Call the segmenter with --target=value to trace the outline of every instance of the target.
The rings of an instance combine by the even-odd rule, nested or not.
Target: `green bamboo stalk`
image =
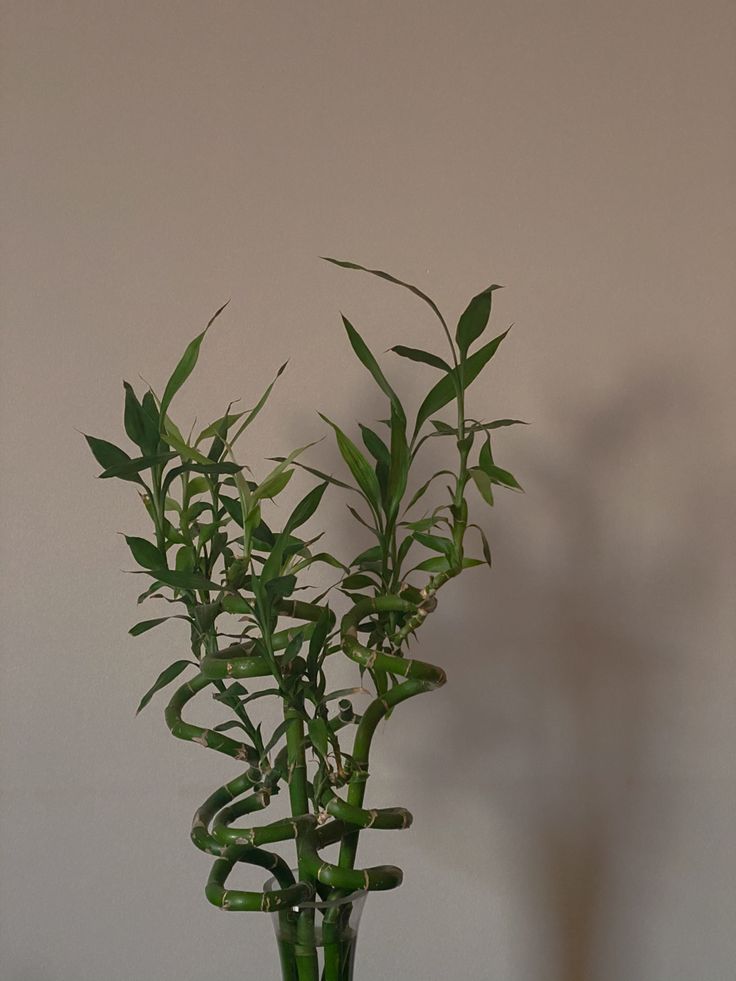
[[[352,756],[353,771],[349,784],[347,805],[361,809],[364,801],[371,743],[377,725],[394,706],[414,695],[433,690],[444,685],[446,678],[444,670],[428,663],[373,651],[358,642],[357,635],[358,624],[368,615],[379,611],[416,612],[412,604],[398,597],[379,597],[360,601],[343,618],[341,625],[342,646],[348,657],[367,668],[376,667],[408,679],[372,702],[365,712],[356,730]],[[346,834],[342,840],[339,858],[339,867],[352,870],[355,863],[360,833],[357,829]]]
[[[288,777],[289,793],[295,831],[297,831],[297,852],[299,879],[308,882],[313,878],[307,862],[303,843],[304,837],[299,831],[301,827],[295,819],[308,817],[309,804],[308,800],[306,764],[303,721],[301,712],[294,707],[286,707],[284,716],[287,723],[286,736],[288,763]],[[295,953],[299,981],[318,981],[318,964],[314,931],[314,910],[305,909],[299,912],[297,922],[297,941]]]

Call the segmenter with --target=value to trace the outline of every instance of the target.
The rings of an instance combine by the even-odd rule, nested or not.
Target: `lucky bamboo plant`
[[[472,298],[452,333],[436,304],[420,290],[381,271],[331,259],[338,266],[365,271],[411,291],[429,306],[444,336],[447,357],[397,344],[392,353],[438,372],[410,425],[402,402],[358,331],[343,317],[349,344],[387,399],[387,417],[375,428],[359,425],[364,451],[334,421],[321,416],[333,432],[347,471],[338,478],[304,462],[305,446],[273,461],[262,480],[236,459],[236,443],[267,402],[276,378],[248,412],[233,412],[233,402],[215,422],[185,437],[170,415],[170,404],[195,367],[203,340],[222,307],[186,349],[159,397],[150,387],[140,398],[125,381],[124,429],[136,449],[133,455],[99,437],[85,437],[105,479],[116,477],[136,485],[153,526],[150,538],[125,536],[134,560],[151,582],[137,601],[163,600],[177,611],[138,622],[129,632],[137,636],[173,618],[188,624],[191,655],[169,664],[140,702],[140,711],[156,693],[188,670],[190,677],[176,690],[164,713],[171,734],[240,761],[241,772],[209,796],[195,812],[191,834],[195,846],[215,858],[206,887],[207,900],[225,910],[274,912],[284,981],[347,981],[352,977],[357,906],[363,892],[391,889],[402,883],[402,870],[393,866],[355,867],[361,831],[408,828],[413,818],[404,807],[365,807],[371,746],[378,725],[404,700],[444,685],[445,669],[407,655],[424,622],[436,607],[439,588],[466,568],[492,562],[485,533],[468,519],[468,490],[472,484],[484,504],[492,505],[494,486],[521,490],[514,476],[493,462],[492,431],[520,422],[509,418],[486,422],[466,417],[465,393],[493,357],[508,331],[480,344],[490,318],[494,284]],[[314,547],[320,535],[301,538],[303,525],[322,514],[323,495],[330,485],[353,496],[349,510],[375,543],[347,562]],[[231,717],[208,729],[181,717],[186,705],[205,689]],[[450,449],[447,465],[416,487],[412,479],[417,456],[428,441],[438,439]],[[277,528],[271,505],[297,471],[316,482]],[[262,867],[275,878],[268,888],[248,891],[226,887],[228,876],[238,862]],[[361,678],[353,688],[330,689],[330,666],[341,654],[356,664]],[[246,816],[265,809],[283,788],[288,794],[288,814],[257,824]],[[336,582],[316,596],[306,577],[315,563],[326,563]],[[269,732],[257,718],[262,698],[280,704],[282,720]],[[293,840],[296,854],[290,860],[262,847]],[[447,477],[445,496],[430,508],[431,484]],[[477,534],[482,559],[465,555],[470,530]],[[369,684],[374,694],[362,711],[354,704]],[[332,862],[322,854],[328,845],[340,845]]]

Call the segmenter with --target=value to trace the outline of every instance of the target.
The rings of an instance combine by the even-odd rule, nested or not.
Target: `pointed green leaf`
[[[342,320],[354,351],[359,359],[369,371],[381,389],[388,397],[395,412],[405,420],[405,413],[397,395],[389,384],[375,358],[357,331],[343,315]]]
[[[490,315],[493,291],[501,287],[495,283],[473,298],[459,320],[456,331],[456,340],[461,353],[464,359],[470,346],[486,329]]]
[[[235,614],[253,614],[253,608],[251,604],[240,595],[226,595],[222,601],[223,609],[227,612]]]
[[[143,538],[125,535],[124,536],[134,558],[139,565],[148,570],[159,568],[166,565],[164,557],[154,544]]]
[[[132,627],[128,631],[131,636],[138,636],[168,620],[173,619],[179,619],[191,622],[189,617],[182,615],[175,615],[173,616],[163,617],[142,621],[137,623]]]
[[[379,508],[381,495],[376,474],[358,448],[343,432],[338,426],[321,413],[319,413],[320,417],[332,427],[335,432],[339,450],[366,499],[373,509],[377,512]]]
[[[447,571],[450,567],[448,560],[444,557],[437,556],[426,560],[415,567],[413,571],[425,571],[435,574]],[[484,564],[484,561],[469,557],[464,557],[462,565],[463,568],[469,568],[478,566]]]
[[[349,590],[358,590],[368,587],[372,587],[376,585],[373,579],[369,576],[363,573],[353,573],[342,580],[341,586]]]
[[[408,290],[421,299],[429,306],[443,325],[446,331],[448,330],[446,323],[439,309],[431,298],[416,287],[408,283],[404,282],[385,272],[380,270],[374,270],[358,264],[328,257],[321,257],[326,261],[343,268],[367,272],[371,274]]]
[[[414,362],[423,363],[447,372],[452,370],[451,366],[441,358],[430,352],[401,345],[398,345],[391,348],[390,350],[402,357],[410,360]]]
[[[144,436],[142,448],[144,455],[151,455],[157,453],[159,446],[159,439],[160,419],[155,397],[151,390],[149,390],[144,393],[141,405],[144,427]]]
[[[312,489],[296,506],[287,520],[284,530],[289,534],[302,525],[314,514],[317,509],[325,491],[327,483],[325,482]]]
[[[451,560],[454,555],[455,549],[453,541],[439,536],[431,535],[420,531],[414,532],[414,538],[420,543],[426,547],[434,551],[439,552]]]
[[[401,501],[406,490],[409,472],[410,456],[406,435],[406,422],[404,417],[399,417],[392,408],[390,423],[391,437],[390,462],[387,483],[387,505],[386,510],[388,522],[392,522],[396,518]]]
[[[146,427],[142,407],[138,400],[132,387],[128,382],[124,380],[123,384],[125,393],[124,418],[124,427],[129,439],[145,453],[146,433]]]
[[[523,492],[523,488],[511,473],[495,465],[485,465],[482,469],[488,476],[492,483],[505,486],[509,488]]]
[[[222,590],[221,586],[194,572],[182,570],[171,570],[162,568],[160,569],[150,570],[150,574],[160,582],[178,589],[217,591]]]
[[[435,574],[448,571],[450,567],[449,563],[446,557],[442,556],[437,556],[425,560],[415,566],[413,571],[425,571]]]
[[[469,468],[469,473],[484,500],[492,507],[494,503],[491,478],[481,468]]]
[[[320,717],[309,719],[308,725],[308,729],[311,742],[314,748],[320,755],[324,756],[328,753],[329,737],[329,731],[326,723],[324,719]]]
[[[376,461],[383,464],[387,467],[390,465],[390,453],[388,448],[378,434],[373,430],[363,424],[359,423],[360,428],[364,444]]]
[[[161,673],[154,684],[146,693],[141,700],[136,712],[136,715],[148,704],[155,693],[169,684],[185,670],[188,665],[197,663],[187,660],[180,660],[173,663]]]
[[[194,445],[199,445],[200,442],[207,438],[225,435],[231,426],[247,413],[243,412],[230,414],[229,407],[227,413],[200,431]]]
[[[222,462],[216,463],[208,462],[203,464],[187,460],[185,464],[173,468],[166,474],[162,486],[162,493],[166,494],[173,481],[178,477],[191,472],[211,476],[226,474],[239,476],[242,466],[232,462]],[[197,482],[197,477],[188,483],[192,497],[202,493],[209,489],[206,483],[203,485]]]
[[[490,568],[492,565],[492,558],[489,544],[484,531],[478,524],[474,524],[469,526],[477,530],[481,539],[483,555],[485,560]]]
[[[349,505],[345,505],[353,517],[361,524],[367,528],[375,534],[376,530],[374,526],[364,519],[356,509]]]
[[[344,489],[356,492],[356,488],[328,474],[300,462],[294,464],[301,469],[322,480],[331,485],[337,486]],[[286,458],[282,457],[269,458],[272,462],[285,462]]]
[[[479,467],[488,473],[488,468],[494,467],[494,463],[492,455],[491,441],[490,434],[487,434],[485,442],[479,454]]]
[[[230,300],[221,306],[211,318],[204,330],[190,342],[168,381],[161,400],[160,413],[161,420],[165,421],[167,410],[173,398],[191,374],[197,362],[202,341],[211,325],[227,306]]]
[[[265,745],[261,757],[262,761],[268,754],[276,745],[284,735],[289,724],[288,719],[280,723],[275,729],[271,737]]]
[[[108,441],[95,437],[83,434],[96,461],[106,470],[110,468],[130,463],[131,459],[126,452]],[[127,480],[140,484],[144,484],[138,474],[138,470],[126,475],[122,474],[121,479]]]
[[[457,397],[460,385],[460,368],[454,368],[451,372],[443,377],[429,392],[419,409],[415,426],[414,439],[421,427],[427,419]],[[490,360],[507,334],[508,329],[468,358],[461,367],[463,389],[467,389]]]
[[[452,477],[456,476],[450,470],[441,470],[432,475],[426,482],[419,487],[404,510],[404,513],[408,512],[424,495],[434,480],[438,477],[444,475]]]
[[[286,486],[293,475],[293,469],[288,469],[283,471],[274,473],[266,477],[262,483],[256,487],[253,493],[253,500],[256,501],[262,499],[272,499],[278,495]]]
[[[241,434],[251,423],[259,413],[267,401],[276,382],[287,366],[288,362],[284,362],[279,368],[273,380],[269,385],[253,409],[251,409],[235,434],[230,441],[230,446],[232,447]]]
[[[174,458],[177,454],[172,452],[130,459],[111,465],[99,475],[101,479],[116,477],[124,479],[130,479],[135,475],[154,466],[165,463]]]
[[[213,462],[206,456],[190,445],[183,439],[179,433],[173,431],[170,425],[170,421],[168,417],[164,429],[160,437],[179,454],[184,460],[197,462],[202,465],[208,465]]]

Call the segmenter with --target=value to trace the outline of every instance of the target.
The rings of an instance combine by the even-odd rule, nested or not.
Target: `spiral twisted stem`
[[[358,641],[358,627],[367,617],[384,613],[403,614],[411,624],[419,624],[433,607],[433,598],[425,609],[397,596],[382,596],[359,601],[343,618],[340,629],[341,647],[346,656],[365,670],[380,670],[405,679],[371,702],[356,727],[345,800],[333,785],[323,788],[315,805],[320,814],[311,814],[305,750],[308,744],[301,713],[287,706],[285,713],[286,745],[278,754],[271,769],[254,770],[262,762],[254,746],[184,720],[181,714],[189,701],[212,684],[222,690],[223,680],[272,676],[272,669],[251,643],[238,644],[204,655],[196,675],[176,690],[164,715],[172,734],[249,764],[248,769],[213,792],[194,814],[191,836],[196,847],[216,858],[205,889],[208,900],[221,909],[277,912],[313,900],[317,891],[391,890],[401,884],[403,873],[394,865],[354,868],[360,831],[370,828],[384,830],[409,828],[413,815],[404,807],[368,808],[363,807],[371,746],[377,726],[391,709],[412,696],[436,689],[445,683],[445,671],[429,663],[369,648]],[[227,889],[226,880],[238,862],[271,870],[281,888],[266,892]],[[240,818],[265,810],[285,780],[289,790],[293,815],[266,824],[243,827],[232,824]],[[299,882],[283,858],[260,847],[294,839],[298,858]],[[319,614],[310,604],[290,602],[282,604],[279,614],[314,621]],[[284,650],[294,635],[293,628],[273,633],[273,651]],[[320,854],[322,848],[337,841],[341,844],[338,863],[326,862]],[[348,723],[335,719],[333,731]]]

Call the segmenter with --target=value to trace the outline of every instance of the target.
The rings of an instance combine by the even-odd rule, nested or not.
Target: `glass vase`
[[[354,981],[354,966],[358,929],[367,891],[361,890],[333,900],[316,900],[271,914],[278,946],[283,981]],[[265,885],[266,892],[280,888],[276,879],[270,879]]]

